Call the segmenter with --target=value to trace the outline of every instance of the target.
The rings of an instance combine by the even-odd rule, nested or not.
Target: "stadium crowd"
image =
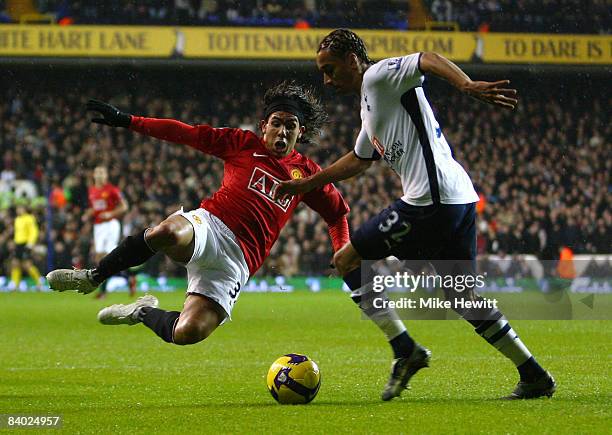
[[[568,33],[609,34],[612,30],[612,9],[609,0],[467,0],[427,0],[432,17],[438,21],[457,22],[461,30],[468,31],[478,31],[546,33]]]
[[[118,24],[151,25],[267,26],[296,27],[304,28],[313,27],[376,27],[405,29],[407,24],[408,3],[401,0],[370,0],[366,1],[348,0],[176,0],[169,1],[157,0],[116,0],[101,2],[84,0],[69,2],[58,0],[37,0],[38,11],[55,15],[59,21],[66,19],[77,24]]]
[[[67,24],[193,25],[216,26],[271,26],[307,28],[311,27],[328,28],[340,27],[363,28],[410,29],[409,19],[410,3],[404,0],[191,0],[114,0],[101,2],[89,0],[68,1],[60,0],[37,0],[35,4],[39,12],[53,15],[59,22]],[[608,34],[612,31],[612,12],[609,0],[423,0],[428,14],[434,21],[457,22],[461,30],[470,31]],[[0,21],[11,21],[10,17],[2,13],[4,0],[0,0]]]
[[[117,72],[102,76],[70,71],[50,75],[44,84],[32,73],[13,77],[17,85],[0,89],[0,148],[2,152],[0,179],[0,275],[6,275],[14,248],[12,228],[16,202],[29,204],[41,230],[35,254],[41,273],[50,268],[91,265],[92,226],[80,220],[87,205],[87,188],[91,181],[91,170],[100,163],[109,167],[110,181],[119,186],[130,206],[122,221],[125,235],[156,223],[181,207],[194,208],[220,185],[223,162],[182,146],[162,142],[121,129],[106,128],[91,124],[83,109],[89,97],[107,100],[127,111],[144,116],[176,118],[185,122],[255,129],[262,110],[261,101],[265,86],[274,82],[268,77],[254,75],[250,82],[228,72],[222,81],[211,73],[182,73],[174,84],[160,79],[165,75],[125,76]],[[541,258],[557,258],[561,245],[569,246],[576,253],[609,253],[611,244],[610,179],[612,172],[612,127],[609,121],[610,94],[580,88],[580,81],[553,86],[526,80],[516,86],[523,92],[516,111],[494,110],[459,94],[442,83],[432,86],[430,100],[457,158],[471,174],[481,198],[478,208],[479,253],[532,253]],[[327,273],[332,251],[325,223],[303,205],[282,233],[260,275],[306,275]],[[338,185],[351,207],[349,222],[354,229],[401,194],[399,179],[382,163],[377,163],[363,177]],[[299,149],[324,167],[349,150],[360,126],[356,100],[326,99],[330,119],[318,144],[300,145]],[[31,180],[41,196],[47,196],[51,205],[14,198],[15,179]],[[182,274],[182,269],[159,257],[146,266],[149,273]],[[581,94],[571,94],[571,89],[581,89]],[[177,85],[189,81],[189,89]],[[70,90],[60,83],[71,82]]]

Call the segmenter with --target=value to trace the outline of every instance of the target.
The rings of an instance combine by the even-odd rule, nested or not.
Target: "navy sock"
[[[173,343],[173,333],[176,322],[180,315],[180,312],[174,311],[168,311],[151,307],[144,307],[140,309],[140,316],[144,325],[154,331],[160,338],[169,343]]]
[[[343,276],[343,280],[352,291],[356,290],[362,287],[361,276],[361,267],[359,267],[349,272]]]
[[[520,380],[524,382],[533,382],[545,374],[545,370],[539,365],[533,356],[524,363],[518,366],[517,367],[520,376]]]
[[[414,349],[415,344],[414,340],[410,337],[406,331],[402,332],[402,333],[391,340],[389,342],[392,347],[394,355],[394,358],[405,358],[409,357],[412,353]]]

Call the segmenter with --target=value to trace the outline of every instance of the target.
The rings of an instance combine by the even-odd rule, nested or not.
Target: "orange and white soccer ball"
[[[282,404],[305,404],[311,402],[315,397],[319,391],[321,379],[320,371],[316,363],[305,355],[297,354],[287,354],[277,359],[271,366],[268,372],[267,379],[267,385],[270,392],[276,401]]]

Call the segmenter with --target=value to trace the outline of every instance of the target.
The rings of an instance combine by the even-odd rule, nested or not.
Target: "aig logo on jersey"
[[[249,189],[256,192],[280,208],[285,212],[287,211],[293,197],[283,200],[274,200],[272,194],[281,181],[265,171],[255,166],[249,184]],[[292,178],[293,176],[293,170],[292,172]]]

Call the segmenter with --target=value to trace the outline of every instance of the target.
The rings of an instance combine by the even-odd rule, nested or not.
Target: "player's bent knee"
[[[173,222],[164,221],[147,232],[147,242],[155,249],[160,249],[175,246],[181,241],[180,233]]]
[[[335,253],[333,259],[333,263],[341,276],[345,275],[360,266],[361,258],[359,255],[349,242],[347,245],[346,245]]]
[[[213,331],[217,327],[203,321],[194,321],[190,320],[184,321],[179,321],[174,330],[173,340],[175,344],[184,345],[195,344],[207,338]]]

